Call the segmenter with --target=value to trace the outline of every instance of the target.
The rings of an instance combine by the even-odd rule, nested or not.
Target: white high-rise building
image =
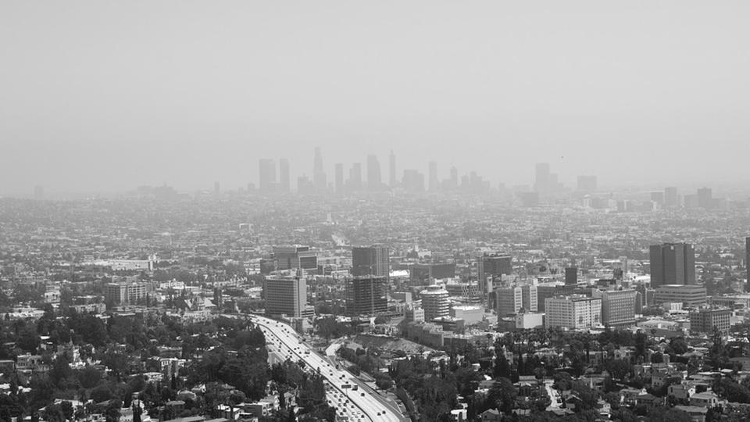
[[[545,327],[561,327],[571,329],[579,329],[595,327],[601,325],[601,321],[602,302],[601,298],[595,298],[583,296],[574,295],[570,296],[559,296],[545,299]]]

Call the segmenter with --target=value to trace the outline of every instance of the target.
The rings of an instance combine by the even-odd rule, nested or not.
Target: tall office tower
[[[381,189],[382,185],[380,164],[376,155],[370,154],[367,159],[368,189],[372,191],[376,191]]]
[[[697,190],[698,205],[700,208],[707,209],[713,208],[712,188],[701,188]]]
[[[361,163],[354,163],[350,169],[349,182],[349,187],[351,191],[357,191],[361,190],[362,186],[362,168]]]
[[[323,162],[322,155],[320,147],[315,148],[314,162],[314,166],[313,181],[315,185],[316,190],[322,192],[326,190],[327,183],[326,180],[326,174],[323,168]]]
[[[437,164],[434,160],[429,162],[428,185],[428,190],[432,192],[439,190],[439,183],[437,173]]]
[[[217,195],[217,197],[220,193],[220,182],[216,181],[215,180],[214,187],[214,195]]]
[[[458,186],[458,171],[456,167],[452,166],[450,170],[450,188],[455,190]]]
[[[650,245],[650,260],[651,286],[656,287],[664,285],[689,285],[696,284],[695,273],[695,255],[693,246],[685,243],[665,243],[661,245]]]
[[[293,245],[291,246],[273,246],[273,256],[277,263],[277,270],[298,269],[304,269],[309,271],[313,271],[317,270],[317,253],[308,246]]]
[[[597,177],[592,175],[582,175],[577,177],[577,190],[581,192],[593,192],[597,190]]]
[[[307,295],[306,280],[298,276],[270,276],[264,278],[263,284],[265,303],[265,314],[271,316],[276,316],[285,315],[289,317],[301,317],[307,303]]]
[[[499,288],[495,290],[497,306],[497,313],[498,317],[504,317],[508,315],[515,314],[523,307],[523,293],[521,287],[509,287],[505,288]]]
[[[395,187],[397,183],[396,176],[396,157],[393,151],[391,149],[389,156],[389,186],[391,187]]]
[[[750,292],[750,237],[746,237],[746,259],[745,263],[746,267],[746,271],[747,281],[745,287],[745,292]]]
[[[663,206],[665,201],[664,194],[665,193],[661,191],[657,191],[655,192],[651,192],[650,195],[650,200],[660,206]]]
[[[666,187],[664,191],[664,205],[669,208],[673,208],[678,206],[678,195],[676,187]]]
[[[280,191],[287,193],[291,191],[290,178],[290,171],[289,162],[287,158],[283,158],[279,160],[279,177],[280,181],[279,186]]]
[[[335,166],[335,192],[339,194],[343,193],[344,183],[343,168],[343,164],[338,162]]]
[[[367,247],[352,247],[352,268],[351,273],[355,276],[362,276],[369,275],[382,276],[389,280],[390,265],[389,264],[389,248],[381,245],[375,245]]]
[[[509,255],[505,255],[494,253],[485,253],[479,257],[477,262],[478,270],[478,278],[481,292],[486,294],[494,290],[494,282],[497,280],[501,280],[502,275],[512,275],[512,257]]]
[[[275,162],[271,159],[259,159],[259,188],[262,193],[270,193],[275,190],[276,182],[276,173]]]
[[[386,277],[382,276],[367,275],[348,279],[346,287],[346,307],[348,316],[358,316],[362,315],[369,316],[379,314],[387,311],[387,282]]]
[[[420,296],[422,301],[422,307],[425,314],[424,316],[426,321],[431,321],[437,318],[449,316],[449,292],[439,285],[430,285],[420,292]]]
[[[602,299],[598,298],[593,298],[584,296],[575,295],[571,296],[562,296],[545,299],[545,328],[560,327],[571,329],[593,328],[601,324]]]
[[[543,194],[548,193],[550,189],[550,165],[547,163],[537,163],[535,170],[535,176],[534,191]]]
[[[602,299],[602,323],[606,325],[615,326],[631,325],[635,323],[635,310],[636,296],[637,292],[634,290],[613,290],[607,291],[593,290],[592,297],[597,297]]]
[[[34,199],[37,200],[42,200],[44,197],[44,187],[40,185],[36,185],[34,188]]]
[[[403,180],[402,183],[405,190],[411,192],[424,192],[425,185],[424,184],[424,175],[418,171],[413,169],[404,170]]]
[[[538,293],[536,285],[521,285],[522,290],[523,300],[523,307],[525,311],[530,312],[538,312]]]
[[[576,267],[569,267],[565,268],[565,284],[568,285],[576,285],[578,281],[578,268]]]

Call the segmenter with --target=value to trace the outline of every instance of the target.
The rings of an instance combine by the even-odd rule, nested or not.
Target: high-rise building
[[[660,191],[650,192],[650,200],[654,203],[660,206],[664,206],[665,199],[664,198],[664,192]]]
[[[535,170],[535,176],[534,191],[542,194],[547,194],[550,190],[550,167],[549,163],[537,163]]]
[[[420,294],[425,315],[425,321],[431,321],[440,317],[445,317],[449,316],[449,292],[439,285],[426,286],[426,289],[421,291]]]
[[[214,187],[214,195],[220,195],[220,182],[216,181],[215,180]]]
[[[746,270],[746,276],[747,280],[745,286],[745,292],[750,292],[750,237],[746,237],[746,258],[745,262]]]
[[[370,154],[372,155],[368,155],[367,163],[368,183],[368,189],[371,191],[376,191],[381,189],[382,185],[380,164],[378,159],[376,155]]]
[[[657,287],[663,285],[672,285],[676,284],[685,285],[691,285],[696,283],[695,274],[695,255],[693,246],[685,243],[665,243],[661,245],[651,245],[650,249],[651,287]]]
[[[495,253],[485,253],[477,260],[478,272],[478,278],[482,292],[486,294],[494,290],[495,281],[501,280],[502,275],[512,275],[512,259],[510,255],[499,254]],[[488,278],[493,279],[488,282]]]
[[[365,275],[367,276],[354,277],[348,280],[347,279],[346,302],[347,313],[349,316],[374,315],[387,311],[387,280],[385,276]]]
[[[357,276],[373,275],[386,277],[388,280],[390,268],[389,261],[389,248],[381,245],[375,245],[367,247],[352,247],[352,275]]]
[[[499,288],[495,290],[497,306],[497,313],[498,317],[504,317],[508,315],[515,314],[523,307],[523,292],[521,287],[509,287],[505,288]]]
[[[631,325],[635,323],[635,312],[636,290],[612,290],[608,291],[594,290],[591,295],[602,299],[602,323],[606,325],[615,326]]]
[[[352,191],[360,191],[362,188],[362,168],[361,163],[354,163],[350,169],[349,182],[349,189]]]
[[[582,175],[577,177],[577,190],[581,192],[595,192],[597,189],[597,177],[592,175]]]
[[[44,199],[44,187],[40,185],[36,185],[34,188],[34,199],[36,200],[40,200]]]
[[[408,169],[404,170],[403,179],[402,183],[405,190],[411,192],[424,192],[425,188],[424,174],[416,170]]]
[[[458,171],[456,167],[452,166],[450,170],[449,188],[452,189],[457,189],[458,187]]]
[[[271,159],[259,159],[259,188],[262,193],[270,193],[274,191],[276,186],[276,173],[275,162]]]
[[[396,176],[397,172],[396,171],[396,157],[393,151],[391,149],[389,156],[389,186],[391,187],[395,187],[397,183]]]
[[[698,206],[704,209],[709,209],[713,208],[713,204],[712,189],[710,188],[701,188],[697,190]]]
[[[264,282],[265,314],[271,316],[276,316],[285,315],[289,317],[301,317],[307,303],[307,294],[306,281],[303,277],[295,276],[270,276],[264,278]]]
[[[343,192],[344,184],[343,168],[343,164],[338,162],[335,166],[335,192],[339,194]]]
[[[716,329],[724,334],[728,333],[731,325],[730,321],[732,312],[729,308],[702,308],[689,313],[690,327],[691,332],[698,333],[712,333]]]
[[[327,185],[326,178],[326,174],[323,167],[323,162],[322,155],[320,147],[315,147],[314,163],[313,182],[314,182],[316,190],[320,192],[325,192]]]
[[[526,312],[538,312],[538,291],[536,285],[524,285],[521,286],[523,298],[523,307]]]
[[[666,187],[664,190],[664,203],[665,207],[669,208],[673,208],[679,206],[678,199],[677,187]]]
[[[568,285],[576,285],[578,281],[578,268],[576,267],[569,267],[565,268],[565,284]]]
[[[277,270],[298,269],[302,269],[310,271],[317,270],[317,253],[308,246],[293,245],[291,246],[273,246],[273,256],[277,263]]]
[[[437,162],[433,161],[429,161],[428,184],[428,190],[432,192],[439,190],[439,184],[437,172]]]
[[[593,328],[601,324],[602,299],[577,295],[570,296],[561,296],[545,299],[545,327],[561,327],[571,329]]]
[[[280,191],[286,193],[290,192],[291,188],[290,181],[290,171],[289,162],[287,158],[283,158],[279,160],[279,180],[280,178],[279,187]]]

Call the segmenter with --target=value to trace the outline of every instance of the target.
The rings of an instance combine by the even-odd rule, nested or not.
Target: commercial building
[[[387,311],[387,278],[383,276],[365,275],[367,276],[358,276],[347,280],[346,291],[346,300],[347,314],[350,316],[358,316],[365,315],[367,316],[376,315]]]
[[[667,243],[659,245],[650,245],[650,259],[651,287],[657,287],[663,285],[692,285],[696,283],[695,274],[695,255],[693,246],[685,243]]]
[[[280,270],[294,269],[317,270],[317,253],[307,246],[292,245],[294,246],[273,246],[273,256],[277,263],[277,269]]]
[[[516,314],[515,319],[515,325],[516,329],[531,329],[543,326],[544,322],[544,313],[528,312],[523,312]]]
[[[290,168],[288,159],[284,158],[279,160],[279,191],[286,193],[290,192],[291,188],[290,179]]]
[[[433,321],[435,318],[449,316],[449,303],[448,299],[449,295],[447,291],[442,286],[436,285],[431,285],[420,292],[420,294],[425,315],[424,316],[426,321]]]
[[[389,264],[389,248],[381,245],[376,245],[367,247],[352,247],[352,268],[351,273],[355,276],[374,275],[389,278],[390,265]]]
[[[368,155],[367,160],[368,189],[372,191],[376,191],[382,189],[382,184],[380,164],[378,159],[376,155]]]
[[[429,284],[429,280],[434,279],[454,278],[456,274],[456,263],[425,263],[423,264],[415,264],[410,267],[410,281],[413,283]]]
[[[565,284],[568,285],[577,285],[578,279],[578,268],[576,267],[569,267],[565,268]]]
[[[523,300],[522,298],[523,309],[527,312],[538,312],[538,290],[536,285],[521,285]]]
[[[301,317],[307,303],[307,288],[305,279],[298,276],[268,276],[264,280],[265,314],[271,316],[277,316],[284,315],[291,318],[297,318]]]
[[[746,270],[746,277],[745,292],[750,292],[750,237],[746,237],[746,258],[745,262]]]
[[[500,317],[516,314],[523,306],[523,292],[521,287],[511,287],[507,288],[499,288],[495,290],[497,306],[497,315]]]
[[[614,326],[631,325],[635,323],[635,305],[637,292],[634,290],[611,290],[607,291],[593,290],[592,296],[597,297],[602,299],[602,323],[606,325]]]
[[[483,293],[488,293],[493,290],[492,282],[497,279],[497,280],[501,279],[502,275],[508,275],[512,274],[512,259],[510,255],[496,254],[490,254],[486,253],[478,258],[478,277]],[[490,277],[492,281],[487,282]]]
[[[705,286],[699,285],[673,285],[662,285],[656,288],[654,299],[654,304],[671,303],[682,303],[684,307],[698,307],[707,303],[707,294]]]
[[[136,304],[141,301],[145,300],[148,292],[148,286],[146,283],[136,282],[117,282],[115,283],[109,283],[105,286],[104,291],[105,301],[117,305]]]
[[[724,334],[727,334],[731,326],[730,320],[732,313],[730,309],[726,308],[702,308],[689,313],[690,325],[690,331],[697,333],[712,333],[715,328]]]
[[[274,191],[276,187],[276,171],[275,162],[271,159],[259,159],[259,188],[262,193],[269,193]]]
[[[464,320],[465,325],[472,325],[477,324],[483,321],[484,315],[484,309],[479,306],[452,306],[449,312],[449,315],[454,318]]]
[[[601,318],[602,300],[599,298],[585,297],[587,296],[572,295],[574,296],[562,296],[545,299],[545,308],[546,312],[545,321],[545,327],[561,327],[571,329],[577,329],[592,328],[601,325]]]
[[[544,283],[536,286],[537,294],[537,311],[541,312],[545,312],[545,302],[547,298],[563,295],[568,295],[573,294],[576,286],[574,285],[565,285],[554,283]]]

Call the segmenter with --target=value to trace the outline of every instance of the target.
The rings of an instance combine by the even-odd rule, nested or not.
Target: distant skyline
[[[378,155],[382,181],[388,181],[389,150],[396,154],[398,180],[406,169],[417,169],[428,176],[428,162],[437,161],[438,179],[448,178],[451,165],[462,175],[473,170],[493,184],[534,186],[534,164],[546,161],[566,186],[575,187],[577,175],[597,175],[599,186],[638,184],[673,186],[750,181],[746,167],[750,151],[750,45],[750,29],[745,21],[750,5],[742,1],[601,2],[597,1],[481,2],[466,4],[439,1],[357,3],[338,1],[277,3],[227,2],[186,3],[178,1],[109,3],[82,0],[74,3],[3,2],[0,6],[0,57],[0,195],[33,195],[35,185],[44,186],[44,192],[122,192],[143,185],[169,184],[182,191],[212,190],[216,180],[224,191],[258,183],[259,158],[289,159],[292,190],[303,173],[313,180],[314,148],[320,146],[328,184],[334,182],[334,164],[362,163],[365,180],[368,154]]]

